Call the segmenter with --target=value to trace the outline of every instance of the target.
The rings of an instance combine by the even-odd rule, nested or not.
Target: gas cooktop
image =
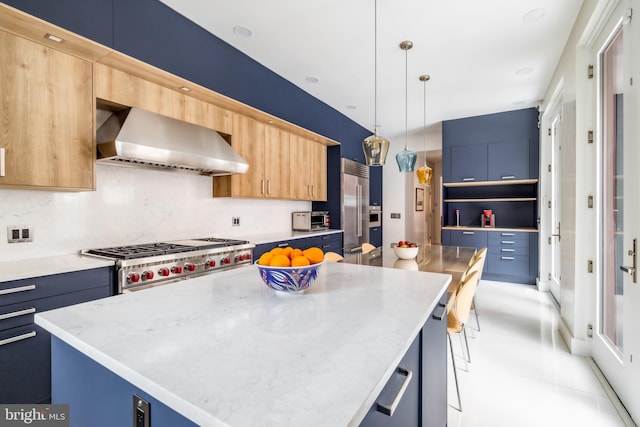
[[[220,248],[248,244],[249,242],[245,240],[214,238],[200,238],[188,240],[132,245],[93,249],[86,250],[84,253],[124,260],[149,257],[163,255],[189,252],[198,250]]]

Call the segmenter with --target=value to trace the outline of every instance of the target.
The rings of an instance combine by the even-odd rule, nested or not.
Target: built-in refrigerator
[[[369,168],[365,165],[342,157],[341,166],[341,228],[344,234],[344,251],[345,255],[352,252],[357,252],[361,250],[361,245],[369,240]]]

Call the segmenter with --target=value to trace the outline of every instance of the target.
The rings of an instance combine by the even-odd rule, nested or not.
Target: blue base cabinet
[[[108,267],[5,282],[0,283],[0,403],[48,403],[51,398],[50,334],[34,323],[35,313],[107,297],[113,295],[114,268]]]
[[[298,248],[303,250],[312,247],[316,247],[320,248],[325,252],[335,252],[342,255],[342,249],[343,245],[342,238],[342,232],[335,233],[332,233],[307,237],[300,236],[285,240],[259,244],[253,249],[253,259],[256,260],[263,254],[276,247],[289,247]]]

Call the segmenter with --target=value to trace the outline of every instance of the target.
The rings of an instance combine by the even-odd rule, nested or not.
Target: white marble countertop
[[[342,233],[342,230],[336,229],[329,229],[327,230],[309,232],[291,231],[287,232],[263,234],[247,236],[241,237],[257,245],[258,244],[269,243],[291,239],[295,239],[318,236],[338,233]]]
[[[107,266],[113,266],[115,262],[107,260],[82,256],[78,254],[76,255],[68,255],[37,258],[0,262],[0,282],[10,281],[43,276],[97,268]]]
[[[319,426],[355,426],[359,424],[446,289],[451,275],[339,263],[325,263],[314,284],[302,294],[279,294],[263,285],[254,264],[239,268],[150,289],[37,314],[35,322],[67,343],[201,426]]]

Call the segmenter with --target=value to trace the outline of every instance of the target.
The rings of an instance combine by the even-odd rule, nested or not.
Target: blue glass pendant
[[[413,172],[416,162],[417,156],[415,152],[409,151],[405,148],[404,150],[400,152],[396,155],[396,159],[400,172]]]

